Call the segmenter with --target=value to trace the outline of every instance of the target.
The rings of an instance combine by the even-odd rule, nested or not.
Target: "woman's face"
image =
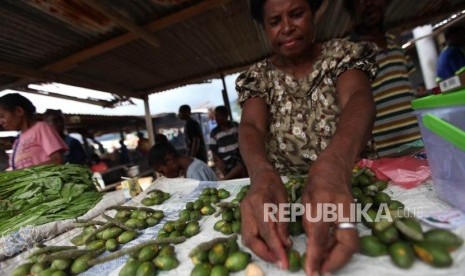
[[[21,129],[21,125],[24,117],[20,114],[24,113],[17,107],[13,112],[0,107],[0,123],[4,129],[10,131],[19,130]]]
[[[297,58],[301,56],[307,51],[312,44],[313,38],[313,15],[307,0],[267,0],[264,5],[264,9],[263,18],[265,31],[273,49],[274,53],[285,58]]]

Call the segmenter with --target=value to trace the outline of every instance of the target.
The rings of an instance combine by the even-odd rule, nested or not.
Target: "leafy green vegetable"
[[[92,178],[92,174],[87,167],[70,164],[57,166],[55,165],[48,165],[35,167],[19,170],[0,173],[0,235],[6,235],[23,227],[29,225],[39,225],[53,221],[65,219],[74,218],[84,214],[93,207],[100,201],[102,195],[96,190],[95,180]]]

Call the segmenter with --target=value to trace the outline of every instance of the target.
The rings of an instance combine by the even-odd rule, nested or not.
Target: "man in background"
[[[227,107],[223,106],[219,106],[214,109],[217,127],[213,128],[210,134],[210,138],[209,147],[212,152],[214,161],[217,168],[221,171],[224,180],[246,177],[246,170],[239,151],[239,146],[238,131],[239,127],[238,123],[231,120],[229,120],[229,111]]]
[[[136,149],[144,156],[147,156],[149,152],[150,148],[150,143],[148,139],[143,136],[145,135],[141,132],[139,132],[137,133],[138,139],[137,145]]]
[[[190,157],[194,157],[206,163],[208,162],[207,153],[202,130],[200,125],[198,122],[191,118],[191,109],[189,105],[182,105],[179,109],[179,118],[186,122],[184,127],[185,141],[186,139],[187,155]]]
[[[439,56],[437,63],[437,74],[438,80],[444,80],[453,76],[457,73],[456,72],[463,68],[465,69],[465,28],[460,26],[455,26],[450,28],[445,31],[446,47],[442,51]]]
[[[69,149],[64,155],[64,163],[79,164],[83,165],[87,163],[87,156],[85,152],[81,143],[76,139],[65,133],[65,119],[63,114],[60,109],[47,109],[44,114],[44,121],[51,125],[57,131],[60,136],[66,143]]]
[[[422,146],[421,136],[416,117],[412,112],[411,101],[416,98],[409,75],[414,72],[415,68],[404,52],[395,36],[384,29],[384,22],[387,0],[345,0],[345,6],[354,21],[354,28],[350,37],[351,41],[366,41],[375,43],[380,49],[375,61],[380,65],[376,77],[372,83],[372,90],[377,112],[372,134],[375,143],[375,147],[378,157],[384,157],[395,156]]]

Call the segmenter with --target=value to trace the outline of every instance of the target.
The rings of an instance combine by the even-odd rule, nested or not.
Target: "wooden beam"
[[[406,43],[409,43],[407,47],[404,49],[408,49],[414,46],[417,41],[430,36],[436,36],[443,31],[453,25],[465,20],[465,15],[463,14],[459,14],[454,20],[447,23],[446,23],[438,28],[434,29],[432,33],[427,35],[426,35],[416,38],[410,40]]]
[[[460,12],[465,9],[465,3],[461,3],[454,6],[450,7],[438,12],[426,14],[414,17],[409,19],[405,21],[399,21],[390,23],[387,27],[387,29],[393,32],[397,33],[401,33],[402,31],[409,30],[415,27],[420,26],[427,23],[431,23],[434,20],[440,19],[444,19],[452,14]]]
[[[151,45],[157,48],[160,48],[160,43],[151,33],[147,31],[143,28],[135,24],[122,15],[111,7],[104,5],[103,1],[97,0],[82,0],[85,4],[91,7],[100,12],[124,28],[133,33],[137,36],[141,38]]]
[[[119,87],[116,87],[110,84],[99,82],[92,80],[68,76],[60,74],[49,72],[42,71],[18,65],[0,61],[0,73],[25,78],[38,80],[42,82],[57,82],[74,86],[82,87],[105,92],[113,93],[119,95],[131,97],[141,98],[142,95],[131,92],[127,90],[123,90]],[[31,83],[31,81],[27,83]]]
[[[123,35],[116,37],[76,53],[61,60],[57,61],[42,68],[43,70],[55,72],[63,72],[69,70],[79,63],[114,49],[138,39],[137,35],[133,33],[128,33]],[[233,0],[205,0],[191,7],[190,7],[156,20],[144,26],[144,29],[149,32],[153,32],[181,22],[196,16],[208,10],[210,10]]]
[[[155,133],[153,124],[151,114],[149,103],[149,96],[147,95],[143,98],[144,103],[145,119],[148,136],[150,147],[152,147],[155,143]]]
[[[22,88],[18,89],[14,89],[20,92],[30,93],[33,94],[58,98],[69,100],[100,106],[102,107],[113,108],[115,103],[114,101],[110,101],[99,99],[94,99],[88,98],[86,99],[62,94],[51,92],[39,90],[27,88]]]
[[[250,67],[250,65],[254,63],[264,59],[264,58],[269,56],[269,54],[260,57],[246,64],[238,64],[227,67],[214,69],[210,71],[203,74],[193,75],[195,76],[189,76],[182,79],[172,81],[163,83],[155,87],[150,87],[139,89],[141,91],[145,94],[151,94],[164,91],[186,85],[194,84],[198,84],[206,80],[217,79],[220,73],[227,75],[237,73],[245,70]]]
[[[116,37],[78,52],[60,60],[47,65],[41,68],[42,71],[49,71],[55,73],[59,73],[67,71],[75,67],[79,63],[129,43],[138,39],[138,36],[134,33],[131,32],[126,34]],[[143,27],[144,30],[148,32],[153,32],[189,19],[209,10],[210,10],[234,0],[205,0],[195,5],[151,22]],[[20,80],[0,86],[0,91],[7,89],[12,89],[19,86],[22,86],[26,83],[31,83],[30,81],[22,79]],[[139,98],[141,98],[141,95],[127,92],[121,93],[114,93],[116,94]],[[94,87],[93,89],[106,91],[106,89],[98,89]]]

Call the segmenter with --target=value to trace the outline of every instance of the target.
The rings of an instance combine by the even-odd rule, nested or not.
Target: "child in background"
[[[180,155],[174,147],[169,143],[158,143],[151,148],[149,154],[149,164],[152,169],[168,178],[174,178],[183,176],[187,178],[203,181],[216,181],[217,179],[213,170],[204,162],[198,159],[183,155]]]

